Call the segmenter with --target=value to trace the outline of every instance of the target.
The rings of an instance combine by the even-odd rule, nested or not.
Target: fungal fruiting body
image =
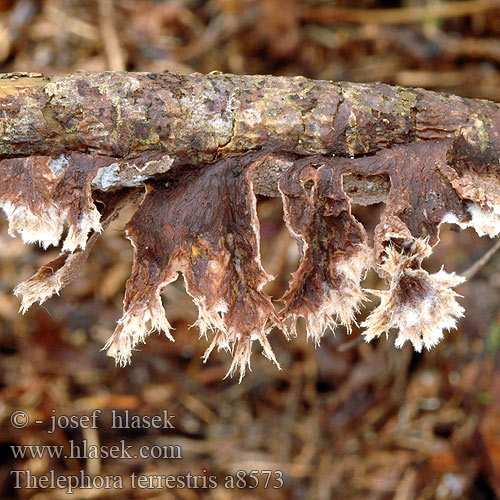
[[[389,276],[389,290],[371,290],[371,293],[380,296],[381,304],[373,310],[362,325],[367,328],[363,333],[367,342],[394,328],[399,329],[395,344],[400,349],[408,339],[413,345],[415,350],[419,353],[423,347],[429,349],[436,345],[443,337],[443,331],[455,328],[457,319],[463,316],[464,309],[456,301],[457,293],[452,289],[464,282],[464,278],[453,273],[446,273],[442,268],[438,273],[430,274],[420,267],[422,260],[431,254],[431,247],[423,240],[416,240],[410,248],[401,251],[393,247],[389,247],[381,265],[385,275]]]
[[[341,324],[349,332],[368,293],[379,295],[381,301],[362,324],[366,341],[397,329],[396,347],[409,340],[417,351],[434,346],[464,313],[454,289],[464,278],[442,270],[431,275],[421,266],[439,240],[439,225],[449,221],[493,237],[500,233],[500,175],[499,146],[500,112],[497,105],[380,85],[368,86],[265,77],[192,76],[183,78],[167,74],[150,81],[140,74],[130,77],[134,85],[118,86],[121,76],[110,73],[85,82],[63,78],[47,85],[45,101],[64,110],[57,117],[60,124],[93,122],[85,137],[74,127],[64,135],[88,152],[63,152],[13,158],[0,159],[0,202],[9,220],[9,233],[19,233],[25,242],[38,241],[42,246],[57,245],[68,227],[60,256],[14,290],[22,299],[21,311],[56,294],[80,271],[100,233],[126,204],[143,197],[125,230],[134,250],[133,270],[126,286],[123,315],[105,347],[121,366],[129,362],[133,349],[155,330],[174,340],[161,300],[161,291],[182,273],[186,290],[199,309],[197,324],[202,335],[213,337],[204,358],[215,348],[229,350],[234,358],[228,373],[240,370],[241,377],[249,366],[253,340],[259,341],[266,356],[277,364],[267,336],[273,327],[294,334],[297,318],[304,317],[308,337],[318,342],[326,331]],[[299,245],[300,261],[278,308],[262,287],[273,278],[264,271],[260,260],[259,228],[254,187],[282,198],[286,226]],[[376,179],[389,188],[371,248],[363,225],[351,214],[352,192],[346,193],[343,180],[348,177]],[[111,121],[112,133],[68,106],[61,92],[73,92],[78,81],[77,103],[87,94],[101,107],[103,124],[108,119],[109,99],[122,110],[121,128]],[[362,279],[372,266],[385,282],[387,290],[369,291],[362,289]],[[125,118],[132,119],[138,138],[134,144]],[[445,117],[451,98],[454,112]],[[102,155],[88,153],[101,147]],[[158,105],[170,106],[171,115]],[[140,151],[126,156],[134,146]]]
[[[208,353],[215,347],[231,350],[235,357],[231,371],[238,366],[244,371],[249,362],[252,341],[256,339],[261,343],[267,356],[275,360],[266,337],[269,330],[279,322],[270,298],[262,292],[262,287],[270,278],[263,269],[260,261],[258,221],[256,211],[256,202],[251,183],[251,174],[258,157],[251,155],[223,160],[210,167],[192,171],[179,172],[179,178],[152,184],[141,205],[127,227],[127,233],[134,247],[134,259],[132,276],[127,283],[123,317],[108,344],[109,352],[122,363],[128,362],[133,347],[152,330],[164,331],[169,336],[169,326],[164,314],[160,296],[161,289],[177,278],[178,273],[182,272],[186,289],[199,309],[198,326],[202,335],[212,330],[215,336]]]
[[[280,189],[283,200],[285,221],[291,233],[298,241],[301,251],[301,262],[291,281],[289,289],[281,299],[284,305],[281,315],[283,319],[292,318],[294,331],[297,318],[301,316],[305,318],[308,336],[318,342],[328,328],[333,330],[339,323],[350,331],[351,325],[364,297],[361,287],[361,281],[365,272],[371,265],[371,253],[367,245],[366,233],[362,225],[351,215],[350,202],[342,188],[342,177],[337,169],[330,163],[316,165],[308,161],[299,161],[284,174],[280,182]]]
[[[463,282],[463,277],[441,271],[431,275],[421,267],[422,260],[429,256],[438,239],[439,224],[452,218],[462,225],[474,224],[473,214],[467,208],[472,201],[461,198],[448,179],[446,159],[452,146],[450,141],[402,146],[366,158],[352,159],[316,156],[294,160],[280,178],[279,189],[283,200],[285,223],[300,245],[301,261],[282,300],[284,307],[277,313],[271,299],[261,289],[272,277],[265,273],[260,260],[259,229],[251,174],[270,154],[260,152],[228,157],[213,164],[174,170],[161,179],[149,181],[142,202],[125,229],[134,249],[133,271],[126,287],[123,315],[105,348],[122,366],[129,362],[133,349],[153,331],[162,332],[173,341],[160,294],[182,272],[186,289],[199,309],[198,326],[202,335],[210,333],[213,337],[206,356],[215,348],[229,350],[234,356],[230,374],[239,368],[242,376],[250,363],[251,346],[255,339],[261,344],[265,355],[277,363],[266,335],[275,326],[288,333],[285,324],[291,320],[293,333],[298,317],[304,317],[308,336],[318,342],[326,330],[342,325],[349,331],[365,298],[361,283],[366,272],[373,264],[388,286],[388,290],[369,291],[381,297],[381,303],[364,322],[366,341],[397,328],[396,347],[410,340],[417,351],[434,346],[464,313],[453,288]],[[67,220],[74,232],[80,227],[81,247],[66,252],[15,289],[21,297],[23,312],[36,301],[42,302],[61,288],[81,269],[101,229],[139,190],[131,188],[100,197],[101,219],[87,240],[88,226]],[[375,231],[374,249],[369,248],[365,229],[351,214],[351,200],[343,190],[342,176],[348,173],[370,175],[381,173],[390,176],[391,186],[385,210]],[[97,208],[88,202],[88,189],[71,191],[71,203],[91,213]],[[32,165],[31,175],[37,175],[36,168],[46,169],[47,161]],[[32,213],[45,215],[45,207],[41,201]],[[30,238],[45,241],[42,234],[34,230]],[[58,174],[66,179],[75,177],[64,170]],[[417,180],[414,165],[418,160],[420,166]],[[87,187],[96,170],[86,180]],[[74,168],[69,161],[65,169]]]

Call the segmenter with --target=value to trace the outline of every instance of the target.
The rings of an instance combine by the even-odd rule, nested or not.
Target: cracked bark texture
[[[235,355],[231,370],[248,367],[252,341],[259,340],[267,356],[274,360],[266,335],[274,324],[286,331],[285,322],[304,316],[309,335],[318,341],[327,329],[342,323],[349,331],[365,295],[360,285],[365,272],[373,264],[389,289],[377,292],[382,301],[365,322],[367,340],[397,328],[397,347],[410,340],[417,350],[434,346],[463,313],[453,290],[463,279],[443,270],[431,275],[420,266],[438,242],[440,224],[450,221],[494,238],[500,231],[500,106],[495,103],[381,84],[361,84],[315,81],[302,77],[243,76],[216,74],[79,73],[49,78],[31,74],[4,75],[0,81],[0,202],[9,219],[11,233],[19,232],[25,241],[57,245],[65,223],[70,227],[61,258],[50,273],[41,271],[16,289],[23,298],[23,310],[57,292],[80,267],[109,217],[106,203],[100,214],[93,202],[115,192],[114,207],[126,202],[125,188],[147,186],[147,194],[126,229],[135,250],[134,270],[127,286],[123,316],[107,347],[120,362],[128,361],[132,348],[155,328],[170,335],[159,293],[180,271],[200,313],[198,323],[202,332],[213,331],[213,347],[229,349]],[[276,315],[271,300],[259,290],[270,278],[261,267],[254,193],[283,198],[286,225],[301,248],[301,261],[282,300],[284,308]],[[369,204],[384,201],[386,205],[375,231],[374,248],[369,250],[364,229],[351,213],[351,203]]]

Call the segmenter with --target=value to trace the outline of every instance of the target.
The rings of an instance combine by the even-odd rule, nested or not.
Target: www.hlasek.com
[[[10,445],[13,458],[20,459],[47,458],[56,459],[126,459],[183,459],[181,445],[143,445],[136,449],[131,445],[127,445],[125,440],[120,440],[119,444],[111,445],[102,445],[90,444],[84,439],[78,442],[71,440],[68,441],[68,445]]]

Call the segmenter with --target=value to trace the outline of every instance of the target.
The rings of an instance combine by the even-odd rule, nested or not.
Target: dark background
[[[122,231],[128,214],[122,214],[97,244],[82,274],[56,297],[20,316],[12,288],[58,254],[57,249],[42,250],[8,237],[3,216],[0,241],[0,498],[60,499],[66,494],[56,490],[12,490],[11,469],[29,469],[35,474],[75,474],[82,468],[93,474],[196,474],[204,469],[220,478],[239,470],[282,470],[286,484],[281,489],[253,490],[131,490],[126,483],[123,491],[79,490],[71,498],[168,499],[365,499],[369,500],[500,499],[500,294],[500,257],[493,258],[471,281],[458,288],[467,314],[434,350],[417,355],[408,344],[401,350],[394,349],[394,336],[369,343],[348,344],[361,333],[356,328],[349,338],[342,329],[325,335],[319,348],[306,341],[303,330],[288,343],[278,332],[269,337],[283,370],[279,371],[254,348],[251,372],[242,380],[223,378],[231,362],[228,353],[214,353],[205,366],[200,358],[209,343],[188,326],[196,320],[196,311],[179,280],[163,293],[168,318],[175,328],[175,344],[156,334],[134,355],[132,365],[121,370],[100,350],[121,314],[124,285],[130,273],[132,250]],[[403,2],[291,0],[132,1],[92,0],[0,0],[0,72],[29,71],[54,75],[83,69],[149,71],[261,73],[364,82],[379,81],[500,101],[500,4],[490,1],[407,0]],[[46,458],[17,461],[12,458],[11,444],[67,444],[70,439],[112,445],[124,438],[129,445],[181,444],[183,460],[59,460]],[[280,200],[260,198],[258,207],[261,224],[263,264],[267,272],[279,276],[266,291],[279,298],[298,259],[297,247],[282,224]],[[444,224],[439,245],[427,269],[463,272],[491,246],[493,241]],[[49,435],[47,426],[31,425],[19,431],[10,426],[10,414],[21,408],[32,418],[48,421],[53,409],[64,415],[88,415],[95,407],[105,411],[97,431],[65,430]],[[108,428],[111,408],[150,416],[166,409],[177,418],[175,431],[119,431]],[[378,220],[379,207],[355,208],[355,213],[371,231]],[[365,286],[384,286],[370,273]]]

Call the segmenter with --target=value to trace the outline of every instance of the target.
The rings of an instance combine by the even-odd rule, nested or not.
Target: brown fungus
[[[36,302],[42,303],[53,295],[57,293],[77,276],[85,264],[92,249],[100,235],[100,232],[93,232],[87,241],[84,248],[78,248],[74,252],[64,251],[55,259],[41,267],[35,274],[15,288],[14,293],[22,298],[20,311],[24,313]],[[112,220],[116,218],[122,208],[136,198],[139,194],[138,190],[128,189],[123,189],[108,194],[103,192],[99,197],[99,201],[103,206],[100,214],[101,218],[100,226],[103,230],[107,228]]]
[[[368,247],[365,229],[351,214],[350,200],[343,191],[341,170],[336,167],[335,162],[328,162],[315,168],[314,161],[307,160],[298,162],[285,173],[281,179],[280,184],[284,207],[284,218],[291,233],[298,241],[301,254],[301,261],[298,269],[294,274],[288,290],[280,300],[285,304],[281,314],[283,318],[292,317],[294,331],[297,318],[301,316],[305,318],[308,335],[318,343],[327,328],[334,329],[337,324],[344,325],[350,332],[354,317],[364,297],[360,284],[365,272],[371,265],[371,252]]]
[[[64,241],[62,249],[69,252],[85,247],[88,235],[92,231],[101,231],[100,215],[92,200],[91,183],[100,168],[109,164],[114,160],[92,155],[72,153],[54,158],[47,156],[32,156],[24,158],[3,159],[0,163],[0,175],[4,181],[0,184],[0,203],[9,220],[9,234],[14,235],[17,231],[27,243],[38,242],[45,248],[51,245],[57,246],[62,235],[65,223],[69,226],[68,233]]]
[[[214,347],[230,350],[234,356],[230,374],[238,367],[242,376],[249,365],[252,341],[258,340],[263,347],[265,355],[277,363],[267,338],[267,333],[279,322],[270,298],[262,292],[262,286],[272,278],[264,272],[260,261],[259,238],[259,226],[251,180],[252,171],[262,155],[252,153],[244,156],[224,159],[207,168],[180,172],[178,176],[167,181],[155,182],[149,186],[147,195],[127,227],[127,234],[134,247],[134,259],[132,275],[127,283],[123,316],[106,346],[109,354],[125,365],[129,361],[132,349],[153,330],[163,331],[173,341],[161,302],[160,291],[182,272],[187,290],[200,310],[197,324],[202,335],[212,330],[214,337],[205,355],[205,360]]]
[[[437,344],[443,337],[443,331],[455,328],[457,319],[463,316],[464,309],[456,301],[457,293],[452,289],[465,281],[463,277],[447,273],[442,269],[437,273],[431,274],[421,268],[421,261],[432,253],[432,248],[423,240],[418,239],[408,250],[399,250],[392,245],[388,247],[380,267],[384,275],[389,276],[389,290],[371,290],[371,292],[381,298],[381,303],[368,317],[362,325],[366,330],[362,333],[368,342],[395,327],[399,330],[395,345],[400,348],[409,339],[417,352],[421,352],[423,346],[429,349]]]
[[[454,221],[463,226],[474,225],[480,234],[485,226],[475,224],[474,206],[480,207],[485,214],[498,212],[498,179],[491,167],[479,171],[463,168],[464,159],[454,157],[454,141],[448,139],[395,147],[358,158],[315,156],[303,158],[259,152],[230,156],[212,164],[174,169],[167,177],[148,181],[144,199],[127,226],[127,234],[134,247],[133,272],[127,283],[123,316],[105,347],[121,366],[129,362],[132,351],[152,330],[162,331],[173,340],[160,296],[162,289],[182,272],[187,290],[200,310],[196,324],[202,335],[214,335],[205,355],[205,360],[214,348],[229,350],[234,356],[228,374],[238,369],[242,377],[250,363],[252,341],[259,340],[266,356],[277,363],[266,336],[275,325],[287,334],[285,322],[291,318],[293,333],[298,316],[305,317],[307,334],[318,343],[325,331],[342,324],[349,332],[366,294],[360,285],[365,273],[375,262],[376,270],[387,283],[389,290],[369,291],[381,297],[381,302],[362,324],[366,341],[397,328],[396,347],[410,339],[416,350],[433,347],[464,313],[453,290],[464,279],[443,270],[431,275],[420,266],[439,239],[439,227],[443,222]],[[71,281],[82,268],[102,228],[106,227],[122,206],[140,192],[133,189],[95,194],[104,207],[99,214],[91,197],[91,183],[97,173],[110,167],[112,159],[93,159],[77,153],[61,158],[40,157],[1,161],[4,174],[12,179],[8,189],[4,188],[2,201],[15,207],[9,213],[14,228],[26,210],[31,215],[23,221],[26,239],[57,244],[65,220],[70,224],[62,254],[14,290],[23,297],[21,309],[24,313],[35,301],[42,302]],[[287,227],[299,243],[301,261],[281,301],[284,305],[279,315],[261,287],[272,278],[264,272],[260,261],[259,230],[253,186],[253,175],[268,162],[289,165],[280,176],[279,185]],[[351,200],[345,192],[342,180],[345,175],[364,177],[386,175],[391,183],[386,205],[376,230],[374,251],[368,247],[365,229],[351,214]],[[32,229],[31,219],[45,225],[42,232]]]

